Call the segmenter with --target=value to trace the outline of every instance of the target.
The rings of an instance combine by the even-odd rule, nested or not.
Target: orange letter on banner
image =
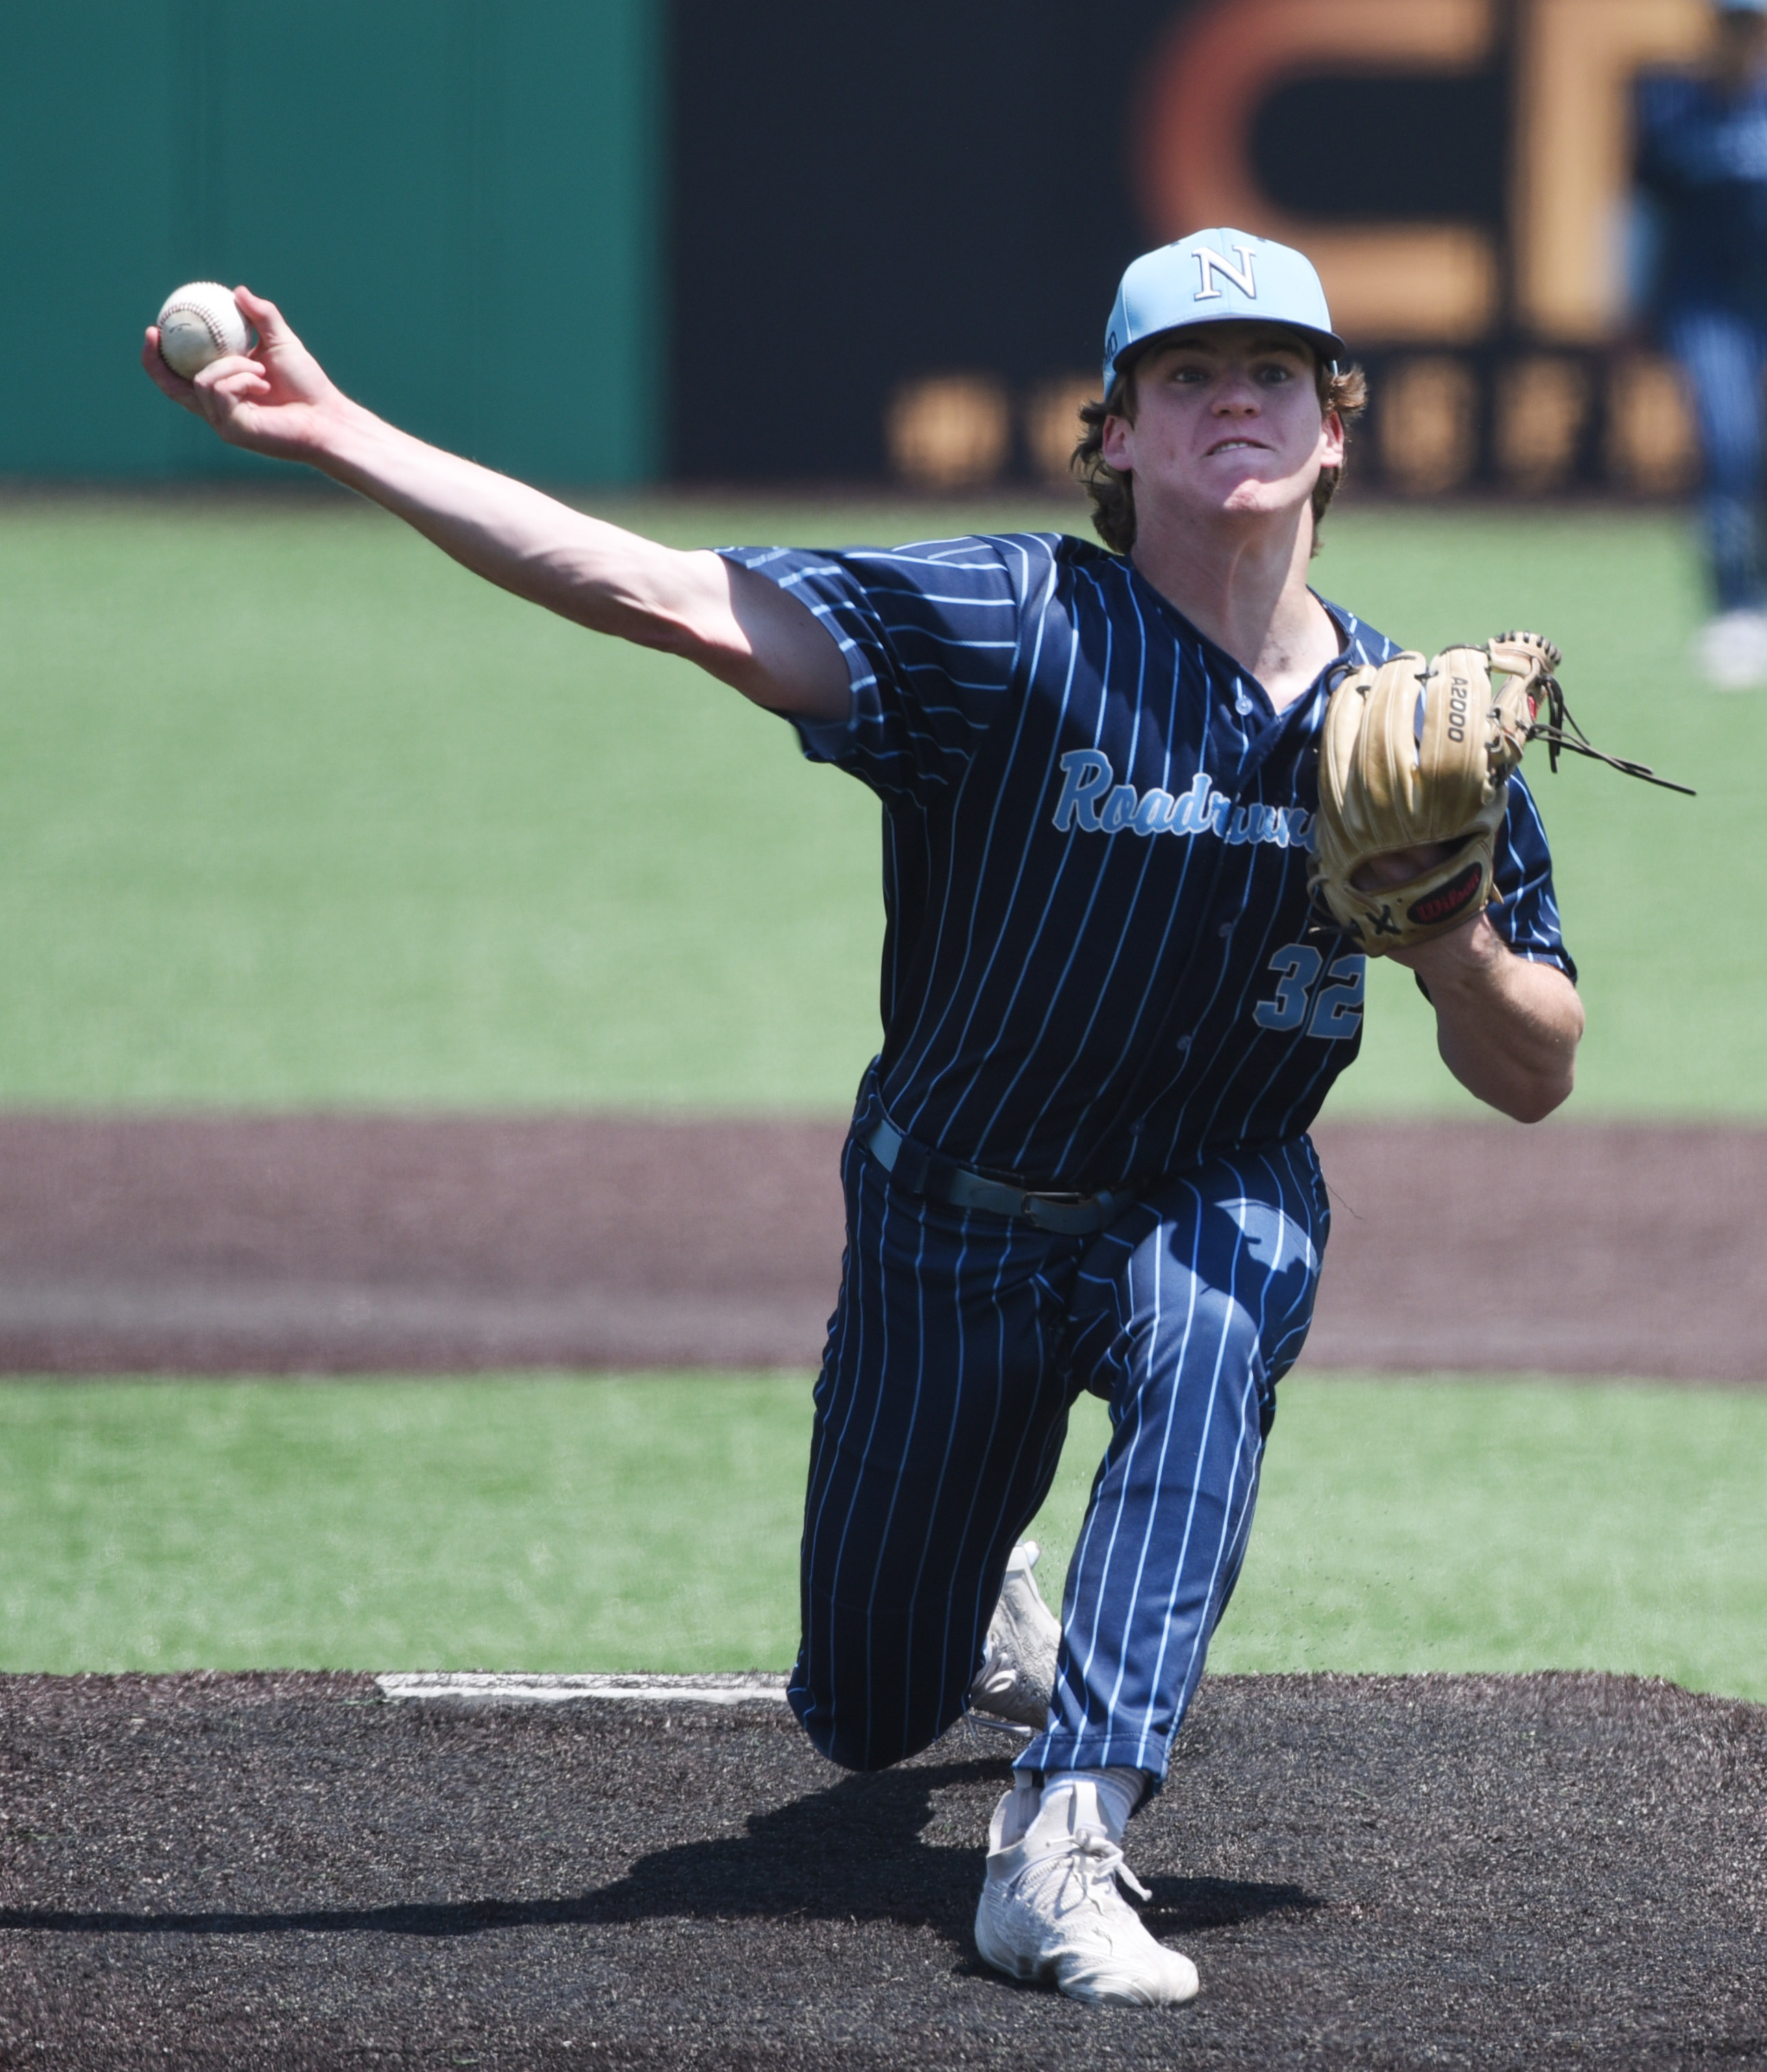
[[[1473,226],[1375,224],[1346,228],[1288,219],[1258,188],[1247,158],[1251,124],[1257,106],[1277,87],[1296,78],[1336,72],[1458,72],[1475,69],[1489,57],[1494,33],[1489,0],[1218,0],[1179,23],[1154,61],[1140,122],[1139,187],[1142,205],[1156,233],[1169,240],[1211,224],[1229,225],[1301,245],[1317,264],[1337,324],[1359,344],[1420,339],[1443,343],[1479,338],[1491,328],[1498,314],[1498,266],[1490,236]],[[1367,143],[1346,135],[1346,150]],[[1593,0],[1597,8],[1625,0]]]
[[[1636,73],[1653,65],[1688,62],[1705,49],[1710,37],[1710,0],[1533,0],[1521,23],[1517,154],[1513,196],[1518,317],[1541,335],[1568,341],[1597,341],[1611,329],[1619,310],[1621,214],[1629,182],[1629,97]]]

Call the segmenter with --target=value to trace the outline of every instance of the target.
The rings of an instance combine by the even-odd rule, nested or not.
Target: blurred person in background
[[[1639,84],[1636,115],[1637,238],[1633,256],[1633,299],[1683,370],[1691,396],[1703,455],[1707,548],[1716,613],[1699,635],[1696,657],[1708,681],[1721,689],[1744,689],[1767,684],[1767,584],[1762,565],[1761,521],[1767,362],[1767,0],[1715,0],[1715,37],[1708,61],[1700,72],[1646,76]]]

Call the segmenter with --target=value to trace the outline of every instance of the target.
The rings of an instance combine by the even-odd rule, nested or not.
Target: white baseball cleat
[[[1198,1975],[1190,1959],[1156,1941],[1119,1891],[1119,1881],[1146,1898],[1107,1828],[1093,1786],[1083,1782],[1058,1786],[1042,1794],[1024,1784],[1002,1798],[991,1823],[987,1876],[974,1929],[979,1954],[992,1967],[1018,1980],[1054,1984],[1063,1994],[1093,2005],[1142,2008],[1187,2003],[1198,1992]]]
[[[1712,619],[1701,631],[1696,641],[1696,660],[1712,687],[1726,690],[1744,690],[1767,684],[1767,612],[1744,608],[1727,611]]]
[[[1041,1554],[1036,1542],[1018,1542],[1011,1552],[1000,1597],[988,1626],[983,1662],[968,1690],[968,1702],[972,1708],[1039,1732],[1046,1726],[1054,1681],[1061,1626],[1042,1597],[1031,1571]]]

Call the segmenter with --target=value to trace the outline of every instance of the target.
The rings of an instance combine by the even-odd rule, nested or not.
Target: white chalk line
[[[444,1700],[481,1705],[553,1704],[582,1700],[729,1707],[749,1703],[783,1704],[787,1683],[785,1675],[755,1672],[706,1675],[624,1674],[532,1674],[517,1672],[388,1672],[376,1675],[375,1684],[384,1698],[400,1702]]]

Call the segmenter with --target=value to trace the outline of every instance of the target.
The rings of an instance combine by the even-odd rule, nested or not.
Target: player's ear
[[[1341,467],[1344,465],[1346,449],[1346,433],[1342,418],[1336,409],[1329,409],[1325,413],[1322,422],[1321,456],[1321,466],[1325,468]]]
[[[1132,464],[1128,454],[1133,425],[1128,418],[1113,414],[1105,417],[1100,430],[1101,455],[1106,464],[1118,474],[1129,472]]]

